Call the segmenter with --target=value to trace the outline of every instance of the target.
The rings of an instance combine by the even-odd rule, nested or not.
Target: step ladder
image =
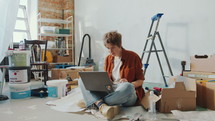
[[[26,39],[29,40],[31,40],[31,36],[30,31],[28,16],[27,12],[26,7],[25,5],[19,5],[19,9],[20,9],[23,15],[23,17],[18,17],[17,15],[17,20],[23,21],[25,24],[26,29],[25,30],[21,29],[14,29],[14,32],[19,32],[26,33],[27,37]],[[33,72],[35,80],[42,80],[45,78],[42,76],[42,72]],[[43,67],[32,66],[32,69],[36,69],[41,68]],[[31,61],[35,62],[35,57],[33,57],[32,56]],[[32,55],[34,55],[33,53]]]
[[[26,6],[24,5],[19,5],[19,9],[21,9],[24,17],[17,17],[17,20],[24,21],[26,28],[26,30],[18,29],[14,29],[14,32],[22,32],[27,34],[27,39],[30,40],[31,39],[30,30],[28,18],[27,11],[26,10]]]
[[[168,66],[169,71],[171,76],[173,76],[173,73],[167,56],[164,46],[162,42],[161,37],[158,30],[159,23],[161,18],[163,14],[164,13],[159,13],[155,15],[150,19],[152,20],[148,35],[146,40],[144,48],[142,54],[141,58],[142,62],[145,54],[146,53],[148,53],[148,58],[147,56],[146,63],[144,65],[144,76],[149,65],[149,60],[152,52],[155,52],[162,75],[164,82],[165,86],[168,87],[166,80],[166,75],[165,77],[163,69],[160,58],[159,57],[159,53],[163,52],[164,56]],[[155,41],[158,36],[159,42],[160,42],[161,50],[158,50],[156,46]],[[148,51],[146,51],[147,46],[149,41],[151,41],[151,43],[150,47]],[[152,35],[152,29],[154,29],[154,33]],[[156,24],[156,26],[155,27],[152,25]]]

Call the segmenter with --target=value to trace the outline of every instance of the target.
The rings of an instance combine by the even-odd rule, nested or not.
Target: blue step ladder
[[[159,23],[161,18],[163,14],[164,13],[159,13],[155,15],[150,19],[152,20],[148,35],[146,40],[144,48],[142,54],[141,58],[142,62],[145,54],[146,53],[148,53],[148,56],[145,64],[144,65],[144,76],[149,65],[149,60],[152,52],[155,52],[160,68],[164,82],[165,86],[168,87],[166,80],[166,75],[165,77],[163,69],[160,58],[159,57],[159,53],[162,52],[163,52],[164,56],[168,66],[169,71],[171,76],[173,76],[173,74],[168,58],[163,44],[162,41],[161,37],[158,30]],[[158,37],[161,47],[161,50],[157,50],[155,42],[156,37]],[[146,51],[147,46],[149,41],[151,41],[151,43],[150,47],[148,51]],[[152,29],[154,29],[154,33],[152,35]],[[153,26],[155,22],[156,26],[154,28]]]

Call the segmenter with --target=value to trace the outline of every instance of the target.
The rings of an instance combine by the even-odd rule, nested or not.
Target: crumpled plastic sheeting
[[[189,111],[183,112],[178,110],[174,110],[172,111],[171,111],[175,117],[181,121],[215,121],[215,111]]]
[[[66,96],[56,100],[52,101],[48,101],[46,104],[50,106],[51,108],[52,109],[63,112],[70,112],[79,113],[79,112],[83,113],[83,112],[91,114],[97,118],[102,120],[106,120],[107,118],[102,115],[98,110],[92,109],[81,108],[77,105],[79,101],[81,101],[83,100],[83,96],[81,91],[79,87],[74,89],[70,92],[70,94]],[[125,119],[131,119],[135,113],[144,113],[143,108],[140,106],[136,106],[134,107],[121,107],[121,111],[119,115],[115,116],[116,117],[112,120]]]
[[[108,119],[102,115],[99,111],[94,109],[90,109],[82,108],[77,105],[79,101],[83,101],[83,96],[81,91],[79,87],[76,88],[72,90],[71,91],[67,96],[63,97],[60,99],[59,99],[52,101],[48,101],[46,104],[50,106],[52,110],[53,109],[57,111],[66,112],[81,113],[79,112],[83,113],[86,112],[84,113],[89,113],[93,115],[97,118],[100,119],[105,119],[103,120]]]
[[[50,101],[46,103],[47,105],[51,106],[51,110],[52,109],[63,112],[80,112],[86,109],[84,108],[82,108],[77,105],[78,102],[82,100],[83,100],[83,96],[81,92],[80,88],[76,88],[72,90],[69,95],[66,96],[61,98],[62,99],[53,100],[55,101]]]

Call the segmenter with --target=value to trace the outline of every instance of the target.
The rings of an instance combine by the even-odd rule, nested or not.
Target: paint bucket
[[[9,85],[10,91],[11,99],[20,99],[27,98],[31,96],[30,85],[30,83],[18,84],[8,83],[8,87]]]
[[[66,84],[69,82],[66,80],[49,80],[48,82],[47,80],[48,92],[48,97],[54,97],[54,98],[58,97],[58,98],[66,96],[66,93],[67,89]]]
[[[32,67],[9,67],[9,72],[8,70],[9,74],[9,83],[25,83],[30,82],[30,68]]]
[[[8,55],[9,61],[9,66],[17,66],[15,67],[20,66],[30,66],[30,53],[32,52],[28,51],[9,51],[8,54],[9,52],[9,57]]]

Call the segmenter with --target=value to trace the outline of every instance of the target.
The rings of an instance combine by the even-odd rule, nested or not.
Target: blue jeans
[[[81,79],[80,78],[78,82],[81,90],[87,107],[89,107],[96,102],[101,99],[108,105],[115,105],[128,106],[132,106],[136,103],[137,97],[135,89],[133,84],[132,84],[128,82],[121,83],[116,85],[117,86],[114,92],[110,93],[106,95],[104,93],[98,92],[89,91],[85,88]]]

